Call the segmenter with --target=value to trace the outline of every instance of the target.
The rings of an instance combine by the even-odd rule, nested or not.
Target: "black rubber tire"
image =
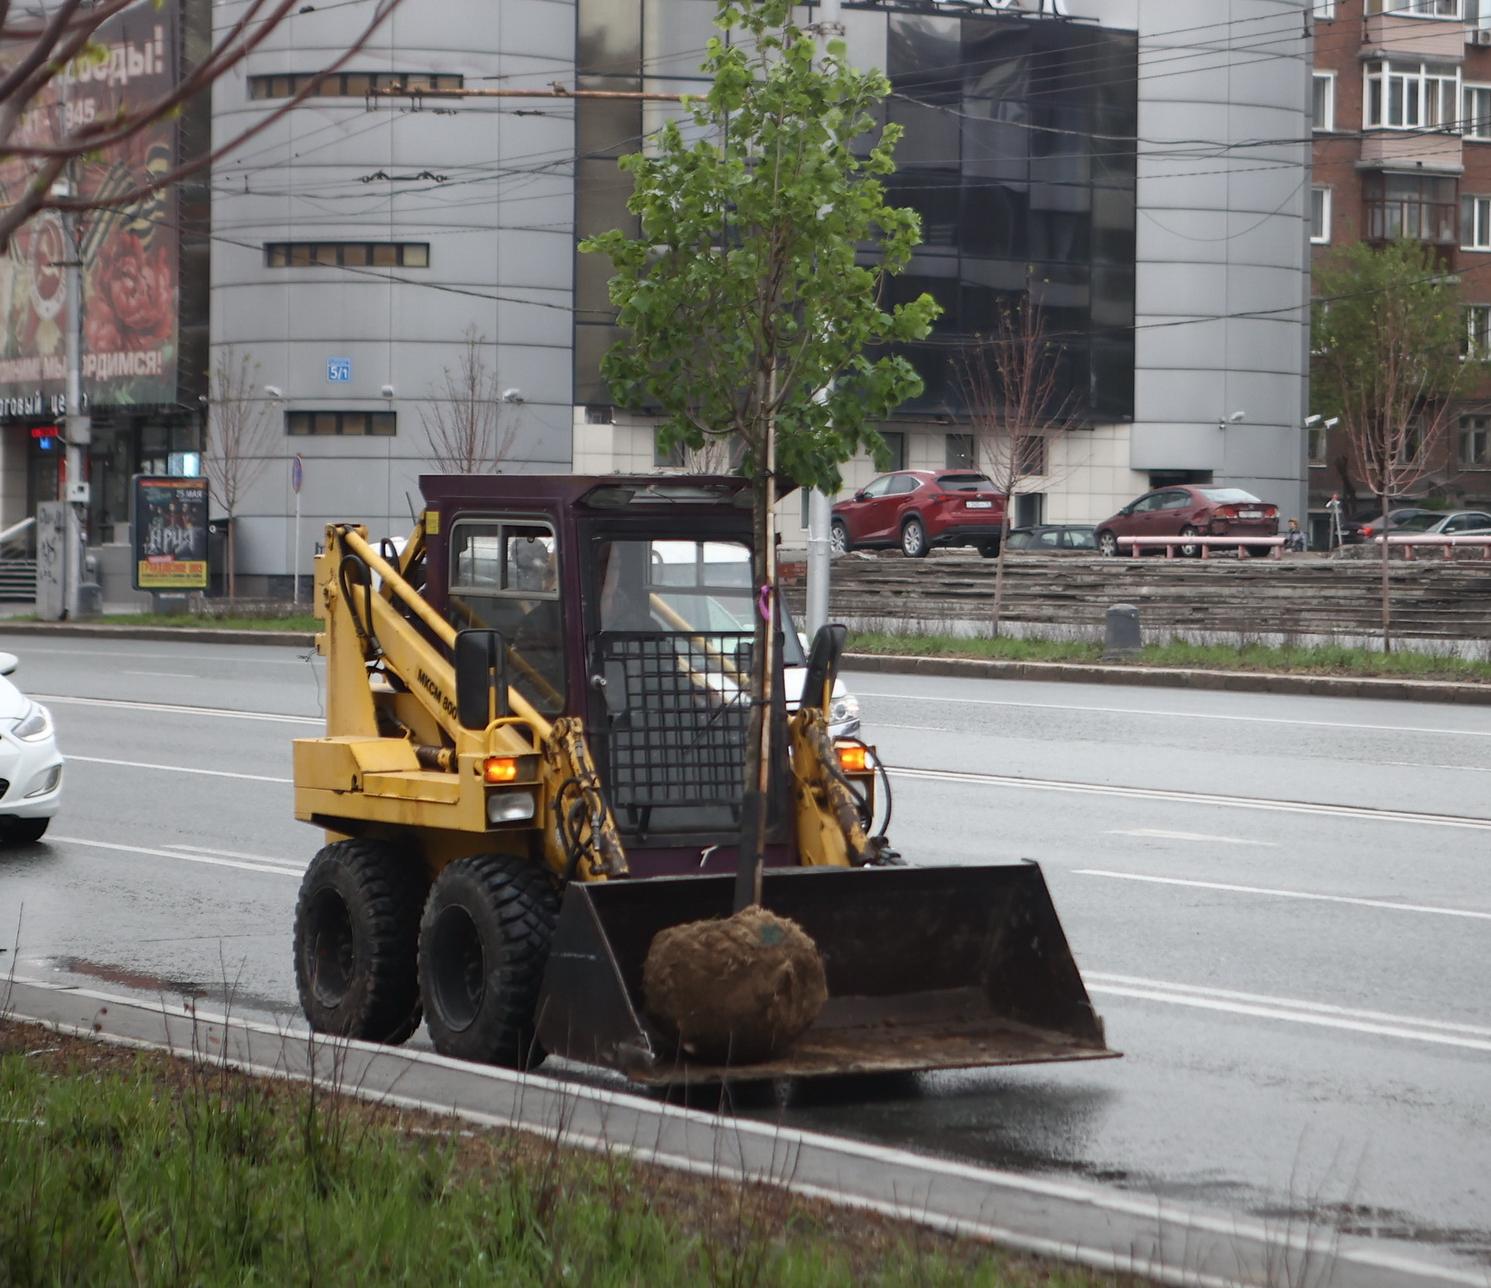
[[[1108,530],[1098,531],[1096,542],[1099,555],[1105,557],[1116,557],[1119,553],[1116,534]]]
[[[1240,557],[1245,558],[1267,558],[1271,552],[1268,547],[1239,546],[1237,549]]]
[[[1200,557],[1202,547],[1192,542],[1188,548],[1183,544],[1179,546],[1179,554],[1184,558]],[[1202,535],[1194,526],[1186,525],[1181,529],[1180,538],[1195,537]]]
[[[10,844],[32,844],[40,841],[48,829],[50,818],[23,819],[17,818],[5,821],[0,827],[0,840]]]
[[[841,520],[835,520],[831,523],[830,544],[830,551],[832,555],[836,556],[848,553],[852,550],[852,544],[849,539],[847,527]]]
[[[911,517],[903,523],[901,531],[901,547],[903,555],[908,558],[924,558],[929,551],[924,526],[919,518]]]
[[[303,1012],[314,1030],[357,1039],[394,1044],[403,1042],[418,1028],[421,1018],[417,968],[418,922],[429,883],[419,859],[386,842],[353,838],[327,845],[313,858],[302,881],[295,914],[294,953],[296,981]]]
[[[982,543],[978,548],[980,554],[983,558],[990,559],[996,559],[1000,551],[1000,541],[995,541]]]
[[[428,1031],[437,1051],[448,1056],[520,1069],[537,1067],[547,1055],[536,1038],[536,1014],[543,977],[559,909],[559,891],[551,875],[533,860],[506,855],[479,855],[453,862],[438,875],[427,901],[419,932],[419,977]]]

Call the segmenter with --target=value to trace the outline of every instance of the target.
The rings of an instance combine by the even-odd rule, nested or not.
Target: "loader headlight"
[[[17,738],[28,741],[41,741],[51,736],[53,731],[50,715],[46,708],[38,704],[33,703],[26,715],[16,722],[12,731]]]
[[[533,792],[526,790],[511,790],[490,792],[487,799],[487,819],[490,824],[498,824],[532,820],[535,813],[535,798]]]

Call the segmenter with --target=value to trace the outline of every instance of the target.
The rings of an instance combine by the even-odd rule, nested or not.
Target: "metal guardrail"
[[[1179,547],[1199,546],[1201,559],[1210,559],[1210,548],[1214,546],[1232,548],[1240,559],[1242,546],[1268,548],[1273,559],[1281,558],[1286,539],[1282,537],[1204,536],[1198,534],[1180,537],[1138,537],[1124,536],[1115,538],[1118,545],[1129,549],[1132,557],[1139,557],[1143,549],[1165,547],[1167,560],[1175,558]]]
[[[1405,560],[1412,561],[1415,557],[1415,548],[1420,546],[1443,547],[1443,558],[1453,561],[1457,547],[1480,548],[1481,559],[1491,559],[1491,536],[1454,535],[1446,534],[1406,534],[1398,536],[1377,537],[1372,540],[1379,546],[1386,542],[1389,548],[1401,548]]]

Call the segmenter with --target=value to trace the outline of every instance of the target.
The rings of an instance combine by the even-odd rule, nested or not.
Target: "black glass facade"
[[[871,4],[846,8],[850,56],[861,65],[882,65],[893,87],[882,113],[903,127],[890,199],[922,214],[924,243],[906,272],[889,282],[892,301],[930,292],[945,309],[930,340],[906,350],[925,380],[924,395],[901,410],[914,415],[960,417],[965,411],[955,365],[977,336],[993,330],[1000,303],[1031,292],[1042,304],[1047,331],[1061,346],[1064,388],[1084,414],[1107,421],[1133,415],[1135,158],[1137,126],[1137,36],[1062,20],[893,11]],[[708,0],[579,0],[580,83],[599,88],[686,89],[702,48],[715,6]],[[630,183],[614,164],[653,123],[641,104],[578,102],[577,234],[632,224],[624,206]],[[576,256],[576,402],[609,402],[598,374],[599,358],[615,337],[605,294],[608,265],[598,257]]]

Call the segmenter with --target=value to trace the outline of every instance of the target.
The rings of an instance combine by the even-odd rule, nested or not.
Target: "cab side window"
[[[483,627],[500,631],[506,647],[507,680],[544,715],[559,715],[565,708],[564,635],[558,584],[559,552],[553,528],[540,520],[458,519],[452,528],[448,618],[456,628]]]

